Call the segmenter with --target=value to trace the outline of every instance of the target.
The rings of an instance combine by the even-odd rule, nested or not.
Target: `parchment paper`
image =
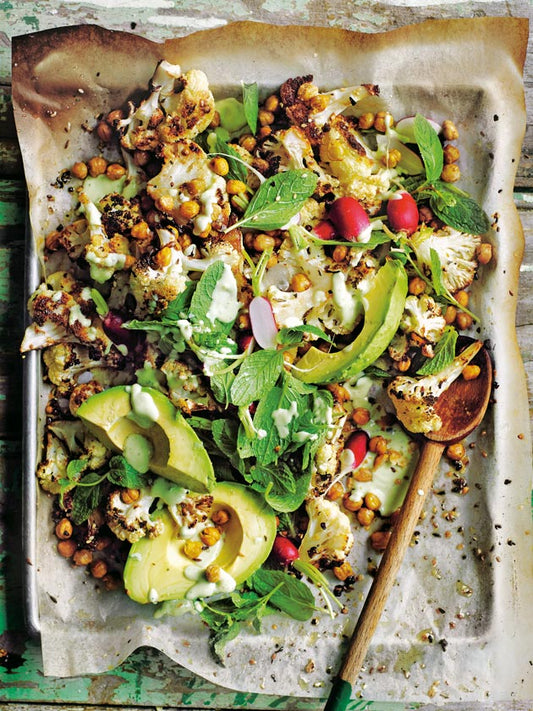
[[[30,197],[30,217],[37,254],[46,233],[68,218],[70,194],[52,187],[57,175],[73,161],[96,153],[96,140],[91,131],[97,116],[145,90],[157,60],[163,57],[186,68],[204,69],[216,96],[239,94],[241,81],[257,81],[264,96],[290,76],[311,74],[322,89],[361,83],[379,83],[382,101],[397,118],[419,112],[438,121],[452,117],[460,131],[462,184],[495,220],[494,242],[496,258],[475,286],[472,307],[483,317],[479,335],[491,342],[497,375],[495,402],[470,454],[467,496],[452,492],[454,473],[443,464],[413,546],[408,554],[356,686],[355,695],[371,699],[444,702],[533,697],[533,650],[529,639],[533,621],[533,589],[530,500],[531,462],[526,386],[514,330],[517,284],[524,239],[513,201],[513,183],[525,126],[522,73],[528,34],[527,22],[506,17],[426,22],[384,34],[359,34],[341,30],[239,23],[159,44],[92,26],[71,27],[14,38],[13,79],[14,107]],[[243,634],[230,644],[225,668],[214,663],[207,650],[208,631],[193,616],[153,620],[151,606],[138,606],[121,593],[101,593],[82,571],[72,569],[56,554],[48,498],[38,493],[36,567],[44,670],[46,675],[65,676],[111,670],[140,645],[152,645],[185,667],[216,683],[245,692],[325,697],[369,585],[368,562],[378,560],[367,544],[368,532],[357,531],[352,561],[363,577],[351,593],[349,614],[333,618],[317,613],[317,625],[305,625],[280,617],[266,618],[262,634]]]

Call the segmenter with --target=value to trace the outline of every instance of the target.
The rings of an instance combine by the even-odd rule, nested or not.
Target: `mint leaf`
[[[223,277],[225,270],[225,264],[222,260],[218,260],[209,265],[202,275],[191,298],[189,313],[189,318],[192,323],[205,325],[208,330],[212,326],[212,330],[218,330],[227,334],[232,327],[234,319],[227,321],[222,321],[216,317],[213,324],[209,314],[215,295],[215,291],[218,283]]]
[[[262,398],[276,383],[283,367],[283,352],[274,350],[261,350],[253,353],[244,360],[231,386],[230,395],[231,402],[238,406],[244,406]]]
[[[255,456],[259,465],[267,466],[278,459],[291,443],[298,415],[299,398],[287,387],[281,387],[275,386],[259,403],[253,421],[256,431],[260,432],[262,436],[256,436],[251,442],[252,452]],[[287,423],[280,427],[282,418]],[[282,433],[284,428],[287,434]]]
[[[318,327],[308,324],[303,324],[303,325],[291,327],[284,327],[280,329],[277,336],[277,340],[280,345],[291,346],[297,345],[301,343],[305,334],[312,334],[329,343],[333,344],[333,340],[328,336]]]
[[[256,134],[259,105],[259,92],[257,83],[246,83],[242,83],[243,100],[244,114],[245,114],[246,120],[252,134]]]
[[[80,481],[78,486],[73,490],[72,501],[71,520],[76,525],[81,525],[98,506],[103,496],[103,489],[101,485],[102,477],[93,474],[89,474]]]
[[[418,145],[425,169],[427,181],[433,183],[439,179],[443,169],[443,151],[441,143],[437,133],[428,121],[422,115],[416,114],[413,125],[415,140]]]
[[[191,299],[196,287],[197,283],[193,281],[188,281],[186,284],[185,290],[180,293],[173,301],[171,301],[163,312],[162,316],[163,320],[176,321],[182,318],[185,313],[187,313]]]
[[[260,230],[273,230],[282,228],[297,214],[307,200],[313,193],[316,187],[318,178],[315,174],[307,170],[288,170],[277,174],[265,180],[260,186],[250,201],[241,220],[234,224],[231,229],[244,226]]]
[[[260,569],[252,574],[247,583],[258,595],[265,596],[270,594],[269,604],[298,621],[305,621],[311,618],[316,611],[316,606],[313,593],[307,585],[293,576],[283,571],[275,570]]]
[[[434,375],[441,371],[455,359],[455,350],[458,334],[454,328],[449,326],[445,328],[443,335],[435,347],[434,353],[434,357],[427,359],[421,367],[417,371],[417,375]]]
[[[449,187],[444,183],[438,182],[434,187],[436,192],[430,196],[430,205],[436,216],[446,224],[462,232],[477,235],[485,234],[491,227],[490,220],[482,208],[472,199],[461,192]]]
[[[120,487],[136,489],[141,488],[147,483],[146,477],[129,464],[123,456],[118,455],[111,458],[109,462],[109,469],[107,473],[107,477],[110,482]]]
[[[433,289],[438,296],[447,296],[448,292],[443,282],[442,268],[438,252],[434,248],[430,248],[430,265]]]
[[[210,378],[210,385],[214,398],[221,404],[227,406],[230,404],[231,398],[230,394],[233,381],[235,377],[234,373],[230,371],[223,373],[214,373]]]

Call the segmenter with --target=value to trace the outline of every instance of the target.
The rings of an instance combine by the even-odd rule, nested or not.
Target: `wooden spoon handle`
[[[350,698],[346,694],[346,682],[351,687],[361,668],[372,638],[412,537],[423,508],[428,493],[433,483],[434,475],[445,447],[442,443],[426,440],[424,444],[397,521],[394,528],[353,633],[349,648],[338,676],[337,688],[332,690],[333,699],[326,706],[327,711],[340,710]]]

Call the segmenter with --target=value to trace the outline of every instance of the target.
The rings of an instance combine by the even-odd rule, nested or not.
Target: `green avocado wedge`
[[[303,382],[316,384],[340,381],[359,374],[379,357],[388,346],[398,328],[405,304],[408,284],[405,269],[398,260],[388,260],[379,270],[366,296],[367,305],[365,309],[363,328],[354,340],[342,350],[331,353],[324,352],[312,346],[296,364],[292,374]]]
[[[192,560],[183,553],[185,539],[180,537],[180,528],[165,507],[155,514],[163,523],[162,533],[154,538],[145,537],[132,544],[124,570],[124,585],[129,597],[142,604],[201,597],[220,592],[216,584],[208,583],[205,577],[206,564],[219,566],[224,572],[223,582],[238,585],[243,582],[262,565],[270,553],[276,533],[276,518],[274,513],[259,494],[243,485],[231,482],[220,482],[212,490],[211,518],[222,509],[228,516],[228,521],[220,526],[222,532],[221,545],[213,552],[209,549],[201,553],[198,559]]]
[[[201,493],[209,492],[215,484],[213,465],[203,444],[179,411],[164,394],[154,389],[135,384],[112,387],[92,396],[79,407],[77,415],[102,443],[110,449],[124,454],[129,463],[140,471],[149,471],[174,482],[182,487]],[[146,465],[142,468],[137,462],[142,462]]]

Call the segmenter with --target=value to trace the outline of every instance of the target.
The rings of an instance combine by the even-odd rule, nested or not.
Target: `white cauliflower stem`
[[[395,407],[397,417],[407,430],[414,433],[421,433],[438,432],[442,426],[442,422],[435,409],[435,404],[440,396],[461,374],[464,368],[477,353],[483,344],[479,341],[475,341],[456,357],[450,364],[437,374],[428,376],[418,379],[408,376],[397,376],[389,385],[387,391]]]
[[[309,519],[309,524],[299,549],[301,560],[315,564],[323,562],[331,562],[338,563],[343,562],[353,546],[354,538],[352,532],[349,518],[334,502],[320,497],[307,500],[306,509]]]

